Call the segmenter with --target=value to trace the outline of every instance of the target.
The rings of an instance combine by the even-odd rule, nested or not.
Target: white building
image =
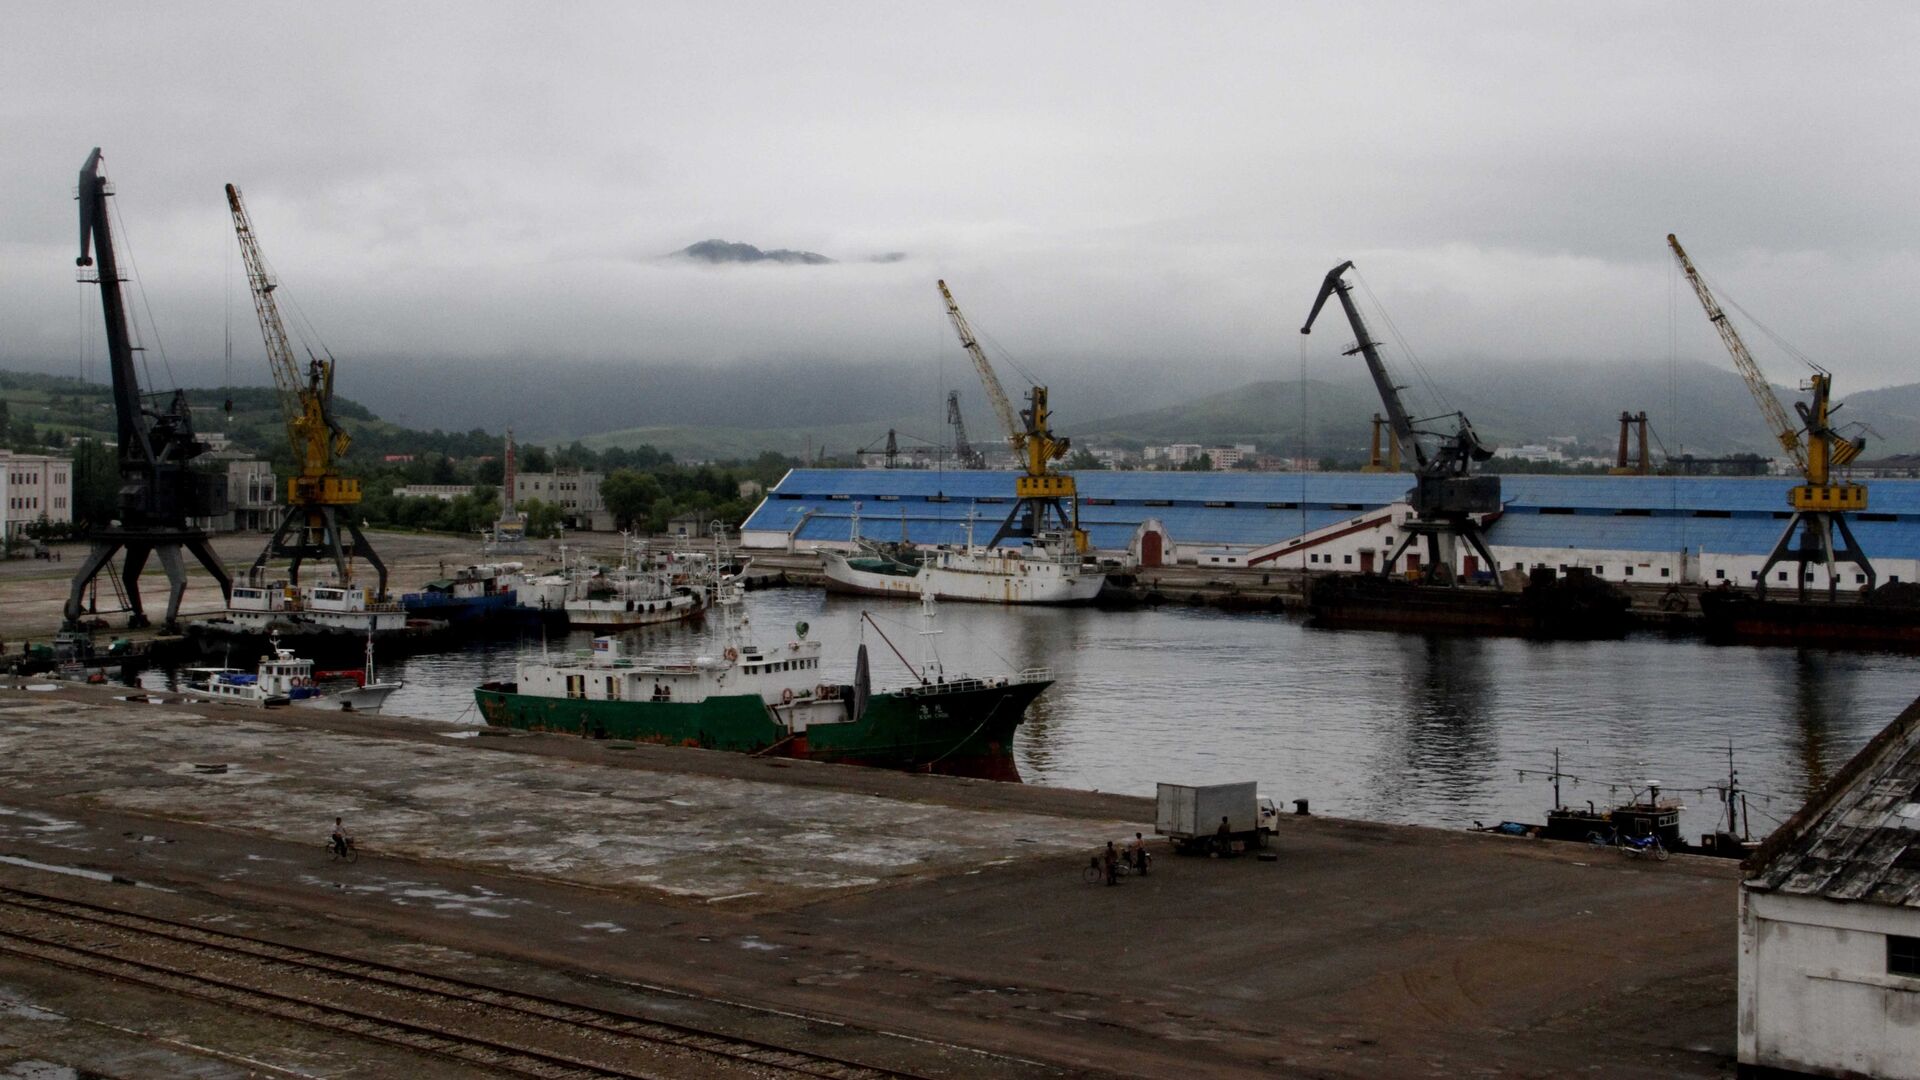
[[[18,536],[27,526],[44,518],[51,523],[66,523],[72,521],[72,470],[70,458],[20,453],[0,448],[0,513],[0,528],[8,539]]]
[[[1738,1063],[1741,1077],[1873,1077],[1882,1080],[1920,1080],[1920,701],[1877,736],[1748,860],[1740,896],[1738,978]]]

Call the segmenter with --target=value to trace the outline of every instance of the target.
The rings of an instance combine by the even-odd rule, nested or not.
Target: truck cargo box
[[[1156,834],[1169,836],[1177,841],[1204,840],[1216,834],[1222,817],[1226,818],[1230,830],[1238,838],[1258,837],[1260,822],[1257,801],[1257,782],[1247,782],[1205,785],[1188,785],[1161,783],[1157,784]]]

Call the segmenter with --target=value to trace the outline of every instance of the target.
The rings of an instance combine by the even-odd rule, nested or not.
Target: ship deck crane
[[[1458,543],[1464,542],[1496,576],[1498,567],[1476,517],[1501,510],[1500,479],[1496,476],[1471,476],[1472,463],[1488,461],[1494,450],[1482,443],[1464,413],[1452,413],[1456,429],[1450,433],[1421,430],[1410,416],[1378,352],[1378,348],[1343,276],[1354,265],[1350,259],[1328,273],[1301,332],[1308,334],[1329,296],[1337,296],[1357,339],[1344,355],[1362,354],[1383,404],[1395,444],[1413,460],[1416,485],[1406,496],[1414,515],[1404,524],[1406,534],[1382,565],[1382,573],[1391,574],[1402,553],[1418,539],[1425,538],[1427,557],[1420,573],[1429,583],[1451,578]],[[1421,436],[1434,436],[1439,440],[1430,455]]]
[[[1017,416],[985,353],[943,279],[937,283],[949,317],[966,352],[973,361],[989,399],[1021,464],[1023,474],[1016,478],[1016,505],[988,544],[993,547],[1006,537],[1033,538],[1056,529],[1071,536],[1076,551],[1084,554],[1088,549],[1088,537],[1079,524],[1077,490],[1072,474],[1054,471],[1052,464],[1068,455],[1070,440],[1051,432],[1047,387],[1031,385],[1028,395],[1029,406]]]
[[[270,560],[279,557],[289,560],[289,580],[297,585],[301,563],[309,558],[331,559],[341,582],[351,581],[351,557],[366,559],[377,570],[377,597],[386,597],[387,570],[351,516],[341,511],[362,501],[358,479],[340,475],[338,461],[349,449],[351,438],[332,413],[334,361],[310,354],[303,380],[273,294],[279,285],[271,276],[237,186],[226,184],[225,190],[273,376],[280,396],[297,472],[287,483],[288,512],[248,572],[257,584]],[[351,540],[342,540],[343,528]]]
[[[1851,563],[1858,567],[1870,592],[1878,576],[1847,525],[1846,513],[1865,511],[1869,498],[1865,485],[1833,478],[1832,470],[1849,464],[1865,449],[1864,437],[1846,439],[1831,427],[1831,373],[1808,361],[1814,372],[1800,388],[1810,392],[1811,401],[1794,403],[1801,422],[1797,425],[1780,402],[1736,330],[1674,234],[1667,235],[1669,246],[1783,449],[1791,458],[1805,481],[1787,493],[1792,514],[1759,573],[1755,592],[1764,597],[1769,573],[1779,562],[1794,561],[1799,598],[1805,600],[1808,564],[1822,565],[1827,570],[1829,599],[1837,599],[1839,563]]]
[[[117,522],[94,524],[89,555],[73,578],[63,612],[67,629],[80,629],[86,589],[121,548],[127,552],[120,574],[132,629],[149,625],[137,583],[149,557],[157,555],[169,581],[168,605],[161,626],[172,633],[186,584],[182,549],[198,560],[230,600],[231,581],[211,548],[206,531],[189,525],[190,520],[226,512],[225,479],[193,471],[189,463],[208,448],[194,434],[189,403],[183,391],[148,396],[142,393],[134,360],[134,352],[106,202],[113,190],[99,171],[101,150],[94,147],[78,177],[80,266],[96,268],[81,280],[99,284],[117,421],[117,461],[120,479]]]

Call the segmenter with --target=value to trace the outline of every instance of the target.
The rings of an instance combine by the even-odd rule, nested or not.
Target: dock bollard
[[[1295,807],[1295,816],[1310,816],[1309,804],[1309,800],[1303,798],[1292,800]]]

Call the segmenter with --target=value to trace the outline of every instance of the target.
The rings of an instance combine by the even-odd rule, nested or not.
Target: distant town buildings
[[[14,540],[28,526],[44,518],[50,523],[66,523],[72,521],[72,462],[66,457],[18,453],[0,448],[0,506],[4,506],[4,518],[0,518],[5,538]]]

